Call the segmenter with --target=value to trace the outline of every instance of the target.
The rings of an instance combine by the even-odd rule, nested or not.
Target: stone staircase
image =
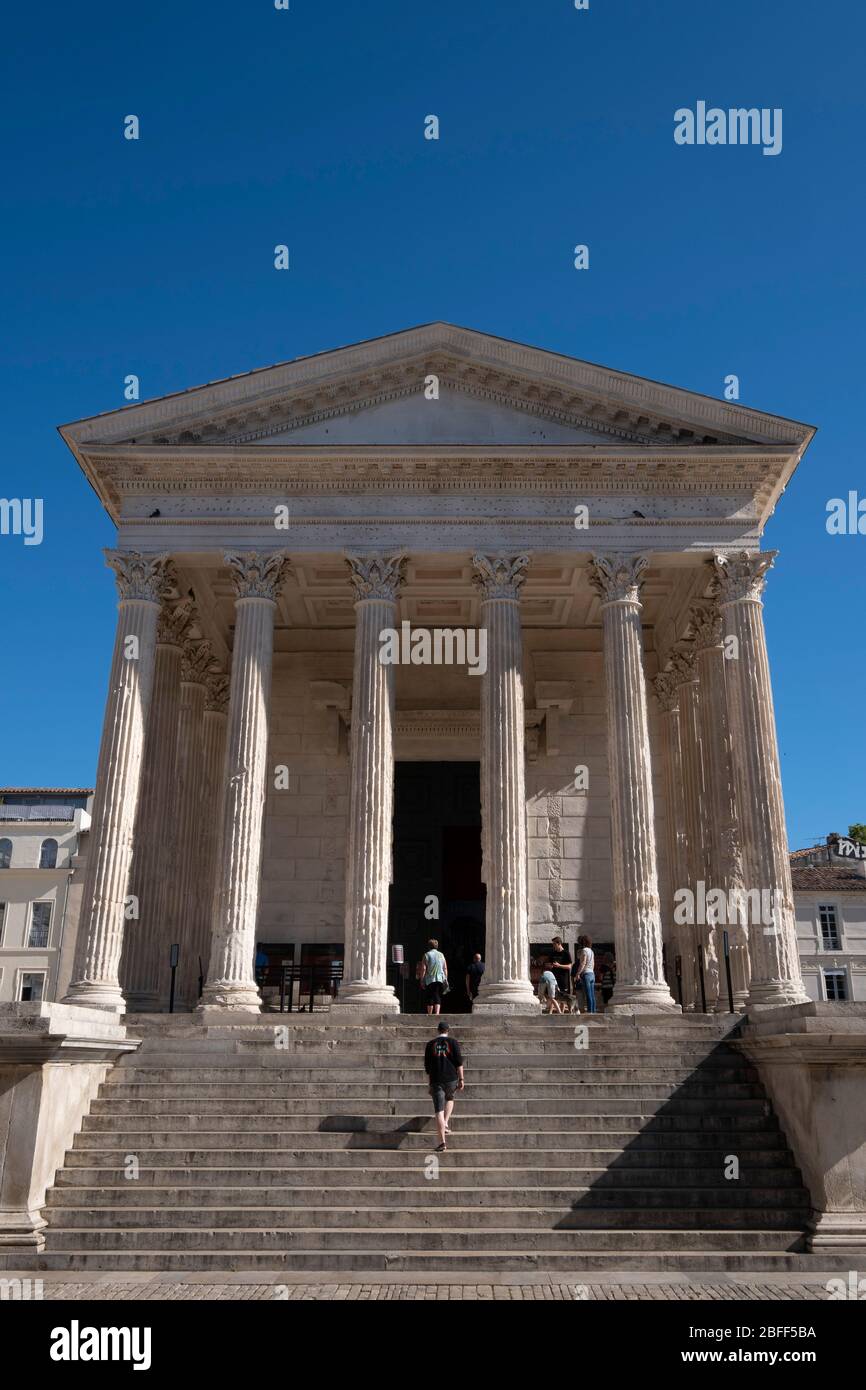
[[[431,1029],[427,1017],[388,1018],[376,1025],[334,1025],[327,1016],[270,1016],[230,1029],[148,1017],[127,1020],[143,1046],[114,1066],[49,1193],[45,1250],[37,1265],[54,1270],[466,1273],[531,1272],[559,1274],[605,1270],[786,1271],[813,1267],[804,1250],[809,1198],[755,1072],[727,1038],[737,1020],[704,1018],[635,1024],[573,1018],[451,1019],[466,1056],[467,1090],[458,1099],[449,1151],[434,1156],[435,1131],[420,1058]],[[575,1024],[590,1027],[586,1050],[575,1048]],[[739,1160],[739,1179],[724,1176],[730,1155]]]

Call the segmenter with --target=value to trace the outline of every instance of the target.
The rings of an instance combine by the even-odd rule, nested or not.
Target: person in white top
[[[583,935],[578,938],[578,947],[577,960],[574,973],[575,984],[582,984],[585,994],[588,1013],[596,1013],[595,988],[594,955],[590,936]]]

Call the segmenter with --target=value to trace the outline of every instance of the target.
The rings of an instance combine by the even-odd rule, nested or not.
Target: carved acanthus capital
[[[214,670],[216,662],[210,642],[205,639],[197,638],[189,638],[183,643],[181,662],[181,678],[183,682],[197,684],[205,684],[208,674]]]
[[[486,555],[478,553],[472,556],[473,576],[473,583],[480,592],[483,600],[500,599],[518,600],[521,587],[525,581],[526,573],[530,558],[528,554],[509,555],[504,553]]]
[[[223,557],[230,571],[237,599],[258,598],[276,602],[288,573],[289,557],[283,550],[265,553],[256,552],[228,553]]]
[[[604,603],[619,602],[639,603],[641,586],[649,562],[647,556],[632,554],[591,555],[588,573],[588,582]]]
[[[656,697],[662,710],[667,713],[672,712],[678,708],[679,692],[679,686],[672,671],[664,671],[655,676],[652,682]]]
[[[358,554],[346,553],[345,557],[357,601],[370,600],[396,601],[399,590],[404,581],[407,556],[401,552],[388,556],[376,553]]]
[[[182,646],[188,634],[193,615],[193,603],[188,597],[179,601],[167,600],[163,602],[158,621],[157,642],[162,645]]]
[[[747,600],[760,602],[766,581],[766,572],[773,566],[777,550],[761,552],[740,552],[730,555],[716,555],[713,562],[718,583],[718,601],[722,604]]]
[[[693,604],[690,611],[691,625],[697,649],[704,650],[722,645],[723,623],[721,611],[715,602],[706,601]]]
[[[205,710],[218,713],[226,713],[229,703],[230,677],[221,671],[212,671],[207,673],[205,680],[206,691]]]
[[[105,550],[106,563],[114,572],[120,600],[141,600],[159,604],[172,591],[174,576],[168,554],[153,556],[131,551]]]
[[[685,639],[676,643],[671,652],[671,668],[676,684],[681,685],[698,681],[699,677],[696,664],[697,660],[697,647],[693,640]]]

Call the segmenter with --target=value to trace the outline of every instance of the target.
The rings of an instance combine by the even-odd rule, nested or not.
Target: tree
[[[855,823],[848,826],[848,833],[850,838],[866,845],[866,823]]]

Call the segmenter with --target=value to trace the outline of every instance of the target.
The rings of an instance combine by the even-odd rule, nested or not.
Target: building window
[[[44,949],[48,946],[51,918],[51,911],[52,905],[50,901],[39,901],[33,903],[28,943],[28,947]]]
[[[12,840],[3,837],[0,841],[0,869],[7,869],[11,866],[12,850]]]
[[[824,976],[826,997],[828,1001],[843,1002],[848,1001],[847,972],[843,969],[824,969]]]
[[[58,843],[56,839],[48,838],[42,842],[39,865],[39,869],[52,869],[56,867],[58,850]]]
[[[21,1002],[37,1002],[43,999],[45,986],[46,972],[26,972],[22,971],[19,975],[17,999]]]
[[[840,950],[841,946],[836,908],[830,905],[819,905],[818,909],[822,940],[822,950]]]

